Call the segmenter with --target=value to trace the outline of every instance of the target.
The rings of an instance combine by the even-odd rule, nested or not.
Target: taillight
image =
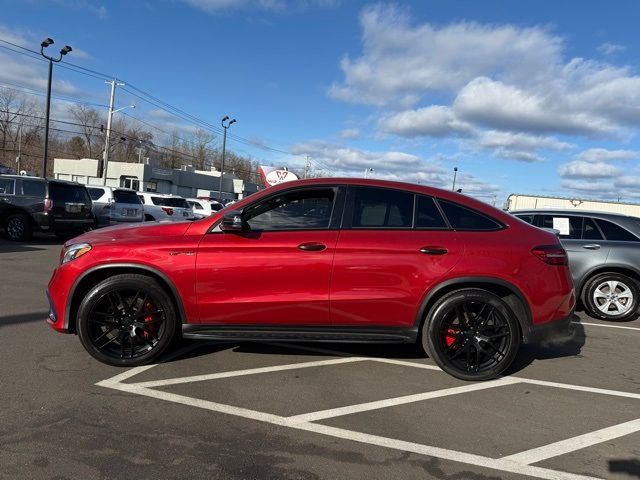
[[[52,210],[52,205],[53,207],[52,200],[50,199],[45,199],[44,204],[44,212],[48,213],[49,212]]]
[[[173,215],[173,209],[169,207],[161,207],[164,212],[168,215]]]
[[[541,260],[547,264],[559,266],[568,265],[568,259],[566,251],[559,245],[545,245],[534,247],[531,251],[531,253]]]

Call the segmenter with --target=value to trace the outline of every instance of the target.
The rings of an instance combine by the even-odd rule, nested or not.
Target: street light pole
[[[374,169],[372,168],[366,168],[364,172],[364,178],[367,179],[369,174],[370,173],[374,172]]]
[[[63,56],[67,55],[73,49],[67,45],[62,48],[57,59],[45,55],[44,50],[46,48],[54,43],[53,39],[47,38],[41,42],[41,55],[48,60],[48,74],[47,95],[46,104],[45,127],[44,154],[43,165],[43,178],[46,178],[47,174],[48,148],[49,129],[50,117],[51,89],[52,91],[52,80],[53,62],[57,63],[61,61]]]
[[[236,119],[229,120],[229,117],[225,115],[221,122],[222,127],[224,128],[223,143],[222,155],[221,164],[221,169],[218,200],[222,203],[222,193],[223,183],[224,169],[225,157],[226,145],[227,129],[234,123],[236,123]]]
[[[454,176],[453,181],[452,190],[455,191],[456,178],[458,169],[457,167],[454,167]]]

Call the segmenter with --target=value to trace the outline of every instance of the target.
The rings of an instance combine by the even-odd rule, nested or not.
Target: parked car
[[[92,200],[93,208],[93,213],[96,220],[96,226],[100,227],[120,224],[130,222],[140,222],[144,220],[144,213],[142,203],[138,196],[136,191],[122,188],[114,188],[107,186],[86,186]]]
[[[205,218],[215,213],[225,207],[221,203],[214,200],[207,199],[191,198],[186,198],[187,202],[192,209],[194,214],[198,218]]]
[[[137,194],[143,205],[144,211],[144,221],[177,221],[192,220],[196,219],[192,209],[183,197],[172,195],[145,192],[141,192]]]
[[[73,236],[79,234],[92,227],[94,223],[91,200],[85,187],[79,183],[35,177],[8,175],[0,175],[0,224],[4,229],[9,239],[16,241],[25,241],[30,239],[34,231],[52,232],[61,237]]]
[[[568,253],[570,268],[578,297],[587,313],[593,317],[608,320],[629,320],[638,316],[640,296],[640,218],[610,213],[567,210],[531,210],[510,212],[519,218],[538,227],[555,229],[558,233],[561,242]]]
[[[313,179],[285,183],[264,190],[238,202],[233,210],[225,209],[203,221],[166,224],[144,224],[133,228],[97,230],[66,243],[48,287],[49,323],[56,331],[77,333],[85,349],[97,359],[110,365],[132,366],[151,362],[167,349],[176,334],[195,339],[364,342],[381,343],[418,343],[444,371],[465,380],[481,380],[495,377],[511,364],[521,345],[567,332],[576,301],[565,252],[555,235],[532,226],[486,204],[454,192],[408,184],[360,179]]]

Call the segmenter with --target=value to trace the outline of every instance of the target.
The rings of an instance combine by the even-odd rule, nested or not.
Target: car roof
[[[509,213],[514,214],[550,214],[573,215],[583,215],[609,217],[615,217],[629,219],[639,219],[639,217],[613,212],[609,212],[586,210],[551,209],[530,209],[528,210],[517,210],[509,211]]]

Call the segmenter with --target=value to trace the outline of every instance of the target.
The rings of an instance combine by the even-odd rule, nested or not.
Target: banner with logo
[[[260,166],[259,169],[262,179],[266,187],[273,186],[282,183],[291,181],[298,180],[298,176],[291,172],[285,168],[280,168],[268,166]]]

